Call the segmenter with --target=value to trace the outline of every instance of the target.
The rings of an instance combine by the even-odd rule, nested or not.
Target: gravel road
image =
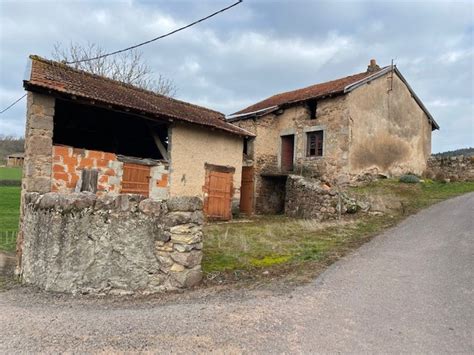
[[[275,287],[251,290],[197,291],[184,294],[142,299],[100,299],[46,294],[27,288],[17,288],[0,293],[0,352],[78,352],[103,351],[196,352],[300,352],[393,352],[474,353],[474,192],[441,203],[410,217],[398,226],[377,237],[347,257],[334,264],[311,284],[291,289]]]

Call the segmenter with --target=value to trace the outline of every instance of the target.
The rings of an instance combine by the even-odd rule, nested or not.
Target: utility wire
[[[226,11],[240,4],[244,0],[240,0],[235,3],[213,13],[207,16],[193,22],[185,26],[179,28],[172,31],[149,40],[126,48],[94,57],[90,58],[87,58],[75,61],[63,62],[66,64],[73,64],[85,62],[100,59],[134,49],[139,47],[169,36],[175,33],[182,31],[208,19]],[[28,94],[25,94],[12,103],[0,112],[1,115],[8,110],[24,98]]]
[[[100,59],[127,51],[131,50],[158,40],[164,38],[181,31],[193,26],[208,19],[226,11],[239,4],[244,0],[240,0],[235,3],[222,9],[215,12],[207,16],[193,22],[185,26],[179,28],[172,31],[149,40],[126,48],[94,57],[90,58],[83,59],[75,61],[63,62],[66,64],[73,64],[85,62]]]
[[[26,93],[18,99],[12,103],[7,107],[1,111],[0,110],[0,114],[2,114],[12,107],[17,103],[23,99],[27,94]]]

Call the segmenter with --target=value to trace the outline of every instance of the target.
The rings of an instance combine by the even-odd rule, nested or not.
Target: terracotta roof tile
[[[30,79],[24,81],[24,85],[27,90],[46,89],[59,93],[74,95],[80,98],[88,99],[122,108],[143,112],[157,118],[172,119],[210,127],[242,136],[253,136],[250,132],[224,121],[225,117],[222,113],[161,95],[110,79],[72,68],[64,64],[44,59],[37,56],[30,56],[32,62]]]
[[[282,93],[272,96],[235,113],[234,115],[249,113],[280,105],[297,102],[329,95],[343,93],[346,86],[352,84],[369,76],[375,74],[372,72],[363,72],[335,80],[322,83],[296,90]]]

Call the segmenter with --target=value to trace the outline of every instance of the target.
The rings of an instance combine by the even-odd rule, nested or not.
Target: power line
[[[18,99],[12,103],[7,107],[1,111],[0,110],[0,114],[2,114],[12,107],[17,103],[23,99],[27,94],[26,93],[23,95]]]
[[[66,64],[73,64],[85,62],[100,59],[127,51],[131,50],[158,40],[164,38],[193,26],[208,19],[226,11],[239,4],[244,0],[240,0],[235,3],[213,13],[207,16],[193,22],[185,26],[179,28],[167,33],[146,41],[126,48],[94,57],[90,58],[83,59],[75,61],[63,62]]]
[[[101,55],[91,58],[82,59],[77,61],[63,62],[66,64],[72,64],[85,62],[100,59],[134,49],[139,47],[169,36],[175,33],[179,32],[195,25],[217,15],[226,11],[240,4],[244,0],[240,0],[235,3],[213,13],[207,16],[193,22],[185,26],[179,28],[172,31],[149,40],[123,49]],[[24,98],[28,94],[25,94],[18,99],[1,111],[0,110],[0,114],[2,114],[8,110]]]

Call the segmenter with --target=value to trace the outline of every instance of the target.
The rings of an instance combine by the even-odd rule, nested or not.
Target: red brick
[[[79,164],[79,168],[90,168],[94,167],[94,160],[91,158],[82,158]]]
[[[116,155],[114,153],[110,153],[106,152],[104,154],[104,158],[105,160],[114,161],[116,160]]]
[[[112,169],[108,169],[103,173],[106,175],[111,176],[115,176],[116,174],[114,170]]]
[[[58,180],[67,181],[65,182],[69,181],[69,175],[67,173],[59,172],[54,172],[53,174],[54,180]]]
[[[54,154],[56,155],[65,156],[69,156],[69,147],[65,146],[56,146],[55,144],[54,149]]]
[[[79,176],[76,174],[71,174],[70,179],[71,179],[67,185],[68,188],[75,188],[77,183],[79,179]]]
[[[65,172],[65,169],[63,165],[58,164],[54,164],[53,167],[53,172]]]
[[[53,161],[56,162],[61,162],[62,158],[62,156],[60,155],[55,154],[53,158]]]
[[[99,151],[88,151],[87,155],[85,155],[89,158],[94,159],[102,159],[104,155],[104,153]]]
[[[168,185],[168,174],[163,174],[161,179],[156,182],[156,185],[159,187],[167,187]]]
[[[99,178],[99,183],[108,183],[109,176],[105,175],[101,175]]]
[[[108,165],[109,161],[104,159],[98,159],[96,162],[97,167],[103,168],[108,167]]]
[[[64,156],[63,159],[64,164],[66,165],[70,165],[77,166],[78,162],[78,160],[76,156]]]

